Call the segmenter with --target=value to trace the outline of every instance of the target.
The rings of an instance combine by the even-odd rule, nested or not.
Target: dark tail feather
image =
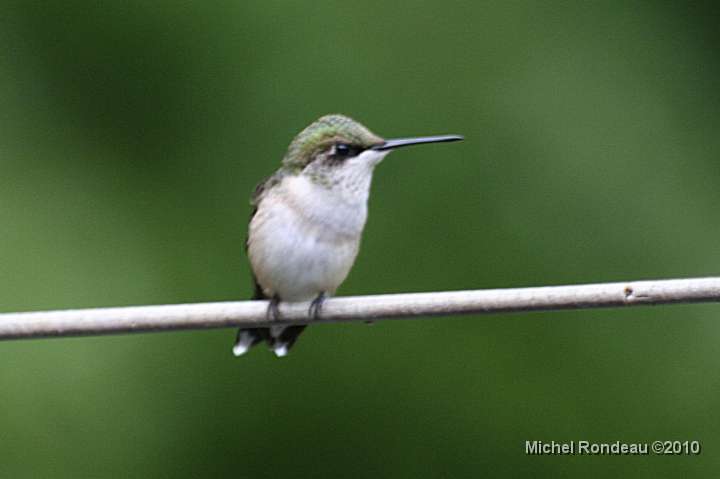
[[[268,345],[275,353],[279,357],[285,356],[293,346],[299,336],[306,327],[306,325],[299,325],[297,326],[291,326],[283,327],[269,328],[270,332],[270,339],[266,341]]]
[[[273,350],[278,357],[282,357],[286,355],[292,347],[301,333],[306,328],[306,324],[296,326],[278,326],[266,328],[243,328],[239,330],[236,342],[232,352],[238,357],[260,342],[265,341],[269,348]]]
[[[262,341],[268,341],[270,337],[270,332],[269,328],[243,328],[238,331],[238,334],[235,345],[233,348],[233,354],[236,356],[240,356],[249,350],[249,349]]]
[[[260,328],[240,328],[235,345],[233,349],[234,356],[240,356],[259,343],[265,341],[269,348],[273,350],[278,357],[282,357],[286,355],[292,347],[301,333],[306,328],[306,324],[296,326],[280,326]],[[254,277],[254,291],[253,300],[271,299],[265,295]],[[270,308],[277,308],[277,303],[271,304]]]

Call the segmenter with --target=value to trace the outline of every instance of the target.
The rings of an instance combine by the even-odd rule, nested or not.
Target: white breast
[[[343,193],[312,181],[306,175],[286,176],[280,185],[273,187],[262,200],[250,224],[248,247],[248,253],[255,277],[268,296],[278,294],[283,301],[309,301],[323,292],[330,296],[345,279],[358,253],[361,235],[367,216],[367,195],[344,197]]]

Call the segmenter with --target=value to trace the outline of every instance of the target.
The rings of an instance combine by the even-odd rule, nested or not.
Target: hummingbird
[[[254,208],[250,219],[246,247],[254,281],[254,300],[268,299],[267,319],[269,323],[281,319],[278,307],[280,302],[310,302],[309,319],[319,319],[324,299],[332,296],[346,278],[357,256],[368,212],[368,201],[373,171],[389,152],[397,148],[411,145],[462,140],[462,136],[452,135],[385,140],[351,118],[336,113],[322,117],[299,133],[290,144],[279,170],[256,186],[249,201]],[[267,327],[243,328],[239,330],[233,354],[239,356],[264,340],[279,358],[286,355],[306,325],[278,325]]]

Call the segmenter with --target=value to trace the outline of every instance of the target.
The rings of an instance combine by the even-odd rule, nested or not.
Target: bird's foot
[[[322,306],[326,298],[325,292],[321,292],[311,303],[308,313],[311,318],[315,320],[321,319]]]
[[[280,313],[279,308],[280,299],[278,294],[275,294],[270,300],[266,314],[266,318],[269,322],[279,321],[282,317]]]

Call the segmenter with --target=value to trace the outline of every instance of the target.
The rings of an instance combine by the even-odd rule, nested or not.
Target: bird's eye
[[[350,145],[342,143],[335,144],[335,157],[342,160],[346,159],[350,156],[353,149]]]

